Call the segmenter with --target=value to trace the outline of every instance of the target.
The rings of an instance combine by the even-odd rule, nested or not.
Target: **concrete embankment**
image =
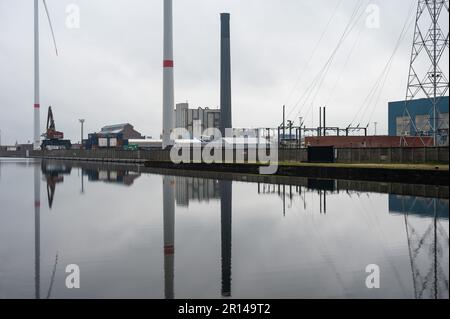
[[[401,148],[343,148],[335,149],[335,162],[345,164],[416,164],[439,163],[448,165],[449,161],[449,151],[448,147],[411,148],[403,147]],[[21,150],[14,152],[10,152],[0,149],[0,157],[36,157],[66,159],[76,160],[130,162],[159,161],[170,161],[170,152],[161,149],[147,150],[128,151],[113,149],[83,150],[72,150],[36,151],[29,151]],[[278,162],[285,163],[304,163],[308,161],[308,149],[280,149],[277,154]],[[233,152],[233,157],[237,158],[238,153],[244,160],[248,159],[250,151],[246,149]],[[261,162],[265,161],[256,157],[256,162]],[[221,153],[225,154],[225,150]]]

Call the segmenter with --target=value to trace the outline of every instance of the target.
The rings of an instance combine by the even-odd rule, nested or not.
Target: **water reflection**
[[[34,167],[34,204],[35,226],[35,299],[40,299],[40,208],[41,204],[40,197],[40,167],[36,164]]]
[[[389,194],[389,212],[395,215],[400,214],[404,216],[404,222],[411,268],[411,273],[414,289],[414,298],[419,299],[427,298],[436,299],[448,298],[449,293],[448,273],[446,274],[444,267],[448,266],[449,236],[442,223],[448,223],[449,215],[449,203],[448,199],[429,198]],[[327,194],[339,193],[335,180],[326,180],[308,179],[306,187],[297,186],[293,187],[284,185],[264,184],[258,183],[258,195],[265,195],[277,194],[283,201],[283,213],[285,217],[286,205],[286,198],[289,198],[291,208],[294,196],[299,196],[302,200],[306,211],[307,207],[305,193],[310,192],[316,192],[319,196],[319,212],[326,215],[327,208]],[[417,223],[414,217],[428,220],[428,226],[424,228],[423,223]],[[350,192],[346,190],[345,194],[350,197],[354,194],[361,196],[360,192]],[[370,194],[365,195],[370,198]]]
[[[327,194],[330,194],[336,191],[336,180],[329,180],[307,179],[306,186],[299,186],[280,184],[270,184],[258,183],[258,195],[266,195],[277,194],[282,200],[283,205],[282,209],[284,218],[286,215],[286,208],[292,208],[294,196],[299,196],[302,201],[304,210],[307,210],[307,202],[305,197],[306,191],[312,191],[318,195],[319,195],[319,213],[327,215]],[[289,205],[285,204],[287,199],[289,200]]]
[[[174,273],[175,251],[175,195],[174,191],[175,185],[175,177],[164,176],[163,181],[163,210],[164,244],[164,259],[165,299],[174,299],[175,295],[174,290]]]
[[[415,299],[430,298],[438,299],[448,297],[449,286],[448,279],[443,267],[449,267],[445,263],[445,258],[449,248],[449,237],[442,224],[443,220],[448,222],[449,214],[449,202],[432,198],[422,198],[407,196],[389,195],[389,211],[394,214],[400,214],[404,215],[406,231],[408,238],[408,247],[411,264],[411,272],[413,279]],[[417,224],[413,217],[425,218],[429,221],[427,226],[423,228],[423,224]]]
[[[247,183],[191,177],[156,176],[125,166],[75,164],[49,161],[33,164],[34,186],[34,297],[64,296],[64,266],[60,266],[61,252],[70,253],[48,245],[49,239],[43,245],[45,260],[42,281],[46,288],[41,288],[41,236],[46,236],[52,229],[49,225],[57,222],[62,223],[70,216],[64,216],[70,205],[88,203],[97,205],[95,209],[108,211],[123,200],[133,204],[130,209],[111,216],[118,228],[105,234],[114,238],[131,239],[125,242],[124,251],[146,254],[135,246],[142,241],[135,237],[136,228],[122,229],[123,221],[117,219],[141,210],[159,211],[160,218],[152,217],[150,224],[160,229],[159,263],[160,274],[153,264],[157,258],[152,255],[143,271],[136,270],[137,278],[158,277],[162,284],[160,294],[167,299],[191,297],[187,291],[191,267],[203,269],[206,273],[197,279],[199,287],[214,287],[217,294],[202,294],[201,290],[192,291],[195,297],[256,297],[261,295],[274,298],[289,297],[360,297],[365,288],[355,284],[354,266],[350,271],[345,262],[369,264],[377,255],[377,247],[367,244],[367,251],[354,254],[346,261],[345,252],[353,249],[341,249],[336,245],[341,241],[358,248],[356,240],[377,242],[370,232],[382,234],[381,238],[396,243],[386,248],[380,241],[381,251],[396,280],[385,283],[391,288],[393,297],[434,298],[448,298],[448,199],[443,199],[389,194],[385,196],[373,193],[343,189],[337,180],[304,179],[302,186],[271,183]],[[107,193],[111,206],[101,206],[101,200],[90,201],[90,192],[95,197],[101,194],[97,187],[88,187],[99,181],[114,185],[126,185],[128,188],[113,187],[119,191],[126,190],[121,201]],[[136,257],[121,254],[119,249],[108,251],[109,245],[106,240],[101,242],[106,250],[101,257],[109,262],[117,255],[119,265],[133,264]],[[141,206],[137,200],[147,176],[152,180],[143,191],[158,194],[155,201]],[[201,259],[189,259],[186,254],[213,256],[217,263],[210,264],[221,277],[211,275]],[[41,181],[47,184],[48,209],[53,208],[59,214],[46,215],[46,206],[41,217]],[[193,228],[186,226],[201,222],[192,216],[187,218],[186,213],[205,213],[202,219],[214,215],[217,221]],[[196,240],[187,242],[192,237],[213,242],[215,233],[218,238],[218,245],[195,247]],[[83,194],[85,175],[88,181],[86,195],[71,201],[74,196],[72,184],[79,190],[80,184]],[[136,296],[156,295],[155,285],[149,285]],[[337,284],[336,292],[328,294],[322,287],[329,281]],[[89,237],[94,230],[87,222],[80,225]],[[9,165],[2,165],[4,179],[8,180]],[[349,234],[345,224],[354,226],[355,234]],[[111,278],[119,283],[119,273],[112,273]],[[195,252],[206,247],[215,247],[215,253],[211,250]],[[94,283],[96,271],[86,270],[92,278]],[[175,258],[175,234],[177,238],[177,264]],[[71,247],[83,253],[85,246]],[[340,212],[337,208],[341,202],[347,203]],[[41,235],[41,218],[46,230]],[[98,289],[104,294],[108,294],[99,283]],[[366,225],[361,224],[361,216],[367,218]],[[383,209],[383,203],[389,208],[380,213],[376,210]],[[401,264],[406,256],[408,268]],[[73,166],[82,174],[73,174]],[[351,213],[352,206],[362,208]],[[0,261],[5,252],[0,248]],[[93,297],[104,298],[101,292]],[[280,246],[291,252],[279,251]],[[86,249],[87,260],[92,258]],[[70,224],[77,214],[69,218]],[[293,257],[298,252],[301,258]],[[299,229],[292,228],[293,222]]]
[[[64,175],[70,175],[72,170],[71,166],[61,162],[49,162],[43,161],[41,165],[42,174],[44,177],[47,184],[47,192],[48,204],[51,209],[52,207],[56,189],[56,185],[64,182]]]
[[[87,169],[83,169],[82,174],[88,176],[88,180],[91,182],[95,182],[100,181],[106,183],[112,183],[120,185],[128,186],[132,186],[134,184],[135,180],[139,178],[142,174],[133,172],[123,169],[100,169],[91,168]]]
[[[207,203],[212,200],[216,200],[220,199],[219,181],[215,180],[193,177],[181,177],[177,176],[179,177],[175,177],[176,187],[176,202],[177,206],[182,207],[189,207],[189,203],[192,201],[200,203]]]
[[[232,246],[232,181],[220,181],[221,215],[221,240],[222,262],[222,296],[227,297],[231,297],[231,268]]]
[[[327,213],[327,194],[338,193],[336,180],[329,180],[323,179],[321,180],[308,178],[305,187],[302,186],[267,184],[258,183],[258,195],[276,194],[283,199],[283,216],[286,216],[286,207],[292,208],[294,196],[299,196],[302,200],[304,211],[308,208],[305,196],[308,191],[311,191],[315,193],[319,196],[319,213],[326,215]],[[289,205],[285,204],[287,199],[289,200]]]
[[[188,206],[190,200],[196,199],[199,202],[217,197],[216,192],[218,184],[221,204],[221,230],[222,272],[222,296],[227,297],[231,297],[231,284],[232,222],[232,181],[215,181],[191,178],[173,177],[163,176],[163,204],[164,226],[164,259],[165,299],[174,299],[175,295],[174,290],[174,273],[175,251],[175,194],[174,189],[176,189],[177,198],[177,206],[182,207]]]
[[[40,255],[41,245],[40,241],[41,237],[41,219],[40,215],[41,203],[40,193],[41,193],[40,183],[41,173],[46,184],[47,196],[49,209],[52,209],[56,190],[56,185],[64,183],[64,176],[70,176],[72,172],[72,163],[56,161],[42,161],[40,167],[38,163],[34,163],[34,204],[35,226],[35,299],[41,299],[41,266]],[[140,174],[121,169],[113,170],[115,169],[102,170],[95,168],[81,168],[81,191],[84,195],[84,176],[87,175],[90,182],[102,181],[108,183],[120,184],[131,187],[136,179],[140,177]],[[56,253],[55,260],[47,293],[45,298],[50,299],[56,275],[58,260],[58,253]],[[173,277],[173,253],[172,255],[172,279]]]
[[[70,175],[71,171],[71,167],[68,167],[62,164],[60,165],[47,165],[43,162],[40,169],[37,163],[34,166],[34,204],[35,226],[35,299],[41,299],[41,278],[40,274],[41,270],[40,251],[41,247],[40,238],[41,240],[40,211],[41,206],[40,193],[40,180],[41,170],[47,183],[47,192],[49,208],[52,207],[56,183],[62,183],[64,180],[62,174]],[[46,299],[50,299],[57,267],[58,255],[56,252],[55,260],[50,283],[46,297]]]

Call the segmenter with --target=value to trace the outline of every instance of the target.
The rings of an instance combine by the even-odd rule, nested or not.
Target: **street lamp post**
[[[81,150],[83,147],[83,141],[84,131],[84,127],[85,119],[79,119],[79,121],[81,125]]]

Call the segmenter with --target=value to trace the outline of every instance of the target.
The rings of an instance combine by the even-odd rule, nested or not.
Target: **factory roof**
[[[125,124],[121,124],[106,126],[101,129],[102,134],[103,133],[118,133],[122,132],[125,128],[127,126],[131,126],[132,128],[132,125],[128,123],[123,123]]]

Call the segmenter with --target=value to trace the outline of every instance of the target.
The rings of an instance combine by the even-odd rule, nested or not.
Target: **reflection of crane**
[[[404,216],[410,259],[410,263],[414,288],[414,296],[416,299],[429,298],[437,299],[448,298],[449,288],[449,283],[442,265],[441,261],[446,259],[444,255],[449,245],[448,236],[445,230],[440,223],[437,208],[437,199],[429,199],[428,205],[427,209],[433,211],[434,215],[432,223],[422,232],[415,227],[409,219],[409,210],[402,201],[402,208],[404,211]],[[420,262],[423,259],[431,261],[426,271],[421,266]],[[422,252],[427,255],[423,258],[420,258]],[[439,237],[444,238],[443,242],[438,240]]]
[[[48,175],[47,178],[47,195],[48,199],[49,207],[52,208],[54,197],[56,186],[57,183],[61,183],[64,181],[64,177],[62,176],[56,176]]]
[[[43,161],[41,165],[42,167],[42,172],[45,177],[47,184],[47,195],[48,199],[49,207],[52,208],[55,192],[56,184],[64,182],[64,175],[70,175],[71,171],[71,167],[63,164],[54,164]]]

